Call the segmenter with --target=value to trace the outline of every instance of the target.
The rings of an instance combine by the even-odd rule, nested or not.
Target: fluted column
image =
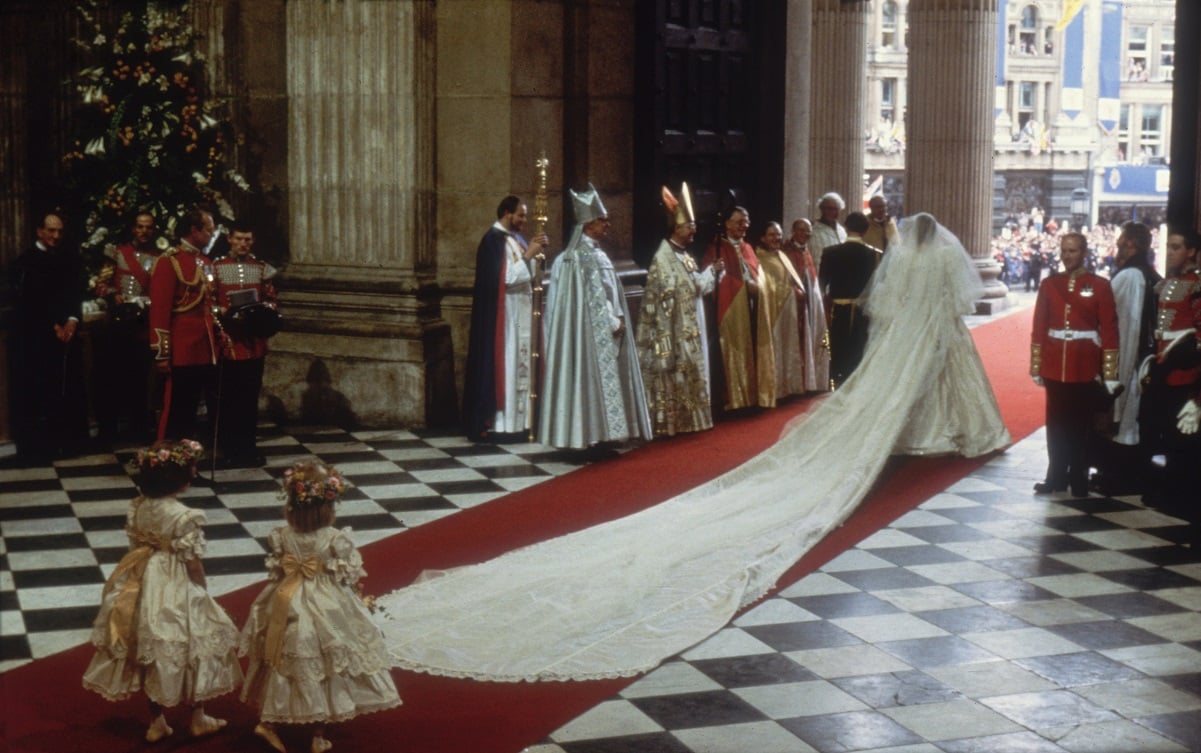
[[[290,262],[279,285],[287,330],[276,337],[268,368],[269,397],[276,398],[288,414],[307,420],[422,426],[454,419],[437,413],[457,402],[440,391],[454,388],[448,329],[440,317],[438,288],[434,279],[434,5],[433,0],[291,0],[287,5],[288,174]]]
[[[905,191],[906,213],[929,212],[958,236],[979,267],[986,285],[985,308],[994,308],[1005,299],[1007,289],[998,279],[999,269],[991,257],[995,47],[997,28],[997,0],[911,0],[909,7],[909,91]]]
[[[859,209],[863,188],[864,156],[867,22],[869,3],[845,3],[840,0],[812,0],[812,46],[810,76],[812,96],[808,215],[814,216],[817,197],[828,191],[837,191],[847,201],[848,210]]]
[[[781,218],[787,232],[793,219],[811,216],[810,186],[811,95],[812,83],[810,76],[812,61],[813,17],[811,0],[787,0],[786,23],[784,130],[784,159],[783,214]]]

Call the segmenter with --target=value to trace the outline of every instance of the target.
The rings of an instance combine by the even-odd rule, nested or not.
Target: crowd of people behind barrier
[[[1042,223],[1037,212],[1023,212],[1009,216],[999,234],[992,238],[993,259],[1001,266],[1000,280],[1012,291],[1036,292],[1041,280],[1062,270],[1058,252],[1062,236],[1073,229],[1068,223],[1057,223],[1053,217]],[[1116,271],[1117,241],[1121,229],[1119,225],[1099,224],[1082,231],[1088,240],[1085,269],[1110,279]],[[1152,228],[1152,248],[1158,248],[1158,230]]]

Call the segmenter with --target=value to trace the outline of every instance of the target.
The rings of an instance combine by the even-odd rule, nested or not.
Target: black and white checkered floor
[[[297,461],[317,457],[338,467],[354,484],[339,507],[338,525],[352,527],[358,546],[488,501],[574,469],[581,461],[536,444],[475,445],[456,435],[399,431],[368,431],[348,433],[338,429],[293,427],[286,433],[273,426],[260,426],[259,450],[267,459],[267,468],[217,471],[215,486],[201,477],[182,497],[188,505],[205,510],[208,546],[204,560],[210,592],[217,596],[263,580],[266,536],[282,522],[277,479],[285,467]],[[0,470],[0,654],[0,672],[87,641],[98,608],[102,585],[129,547],[123,528],[129,502],[137,492],[124,465],[133,456],[130,450],[81,457],[40,468]]]
[[[1182,522],[1141,506],[1136,499],[1034,497],[1029,490],[1046,463],[1041,431],[744,616],[726,629],[559,729],[527,753],[798,753],[808,751],[874,751],[878,753],[1056,752],[1131,753],[1201,750],[1201,551],[1180,546]],[[280,519],[273,476],[294,460],[314,454],[340,467],[356,484],[339,514],[365,543],[569,471],[575,467],[537,445],[469,446],[458,438],[393,431],[294,430],[262,440],[268,470],[220,471],[217,488],[198,484],[186,498],[208,513],[210,590],[220,594],[262,579],[263,537]],[[117,453],[62,462],[51,468],[0,471],[0,671],[85,641],[104,579],[124,552],[123,516],[133,489]]]

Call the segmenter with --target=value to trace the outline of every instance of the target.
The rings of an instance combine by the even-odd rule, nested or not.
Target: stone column
[[[816,199],[827,191],[836,191],[847,201],[848,211],[860,209],[863,185],[866,114],[866,50],[869,3],[846,3],[841,0],[812,0],[812,47],[810,77],[812,94],[808,216],[816,216]]]
[[[998,279],[1000,268],[991,258],[991,229],[993,160],[995,47],[997,28],[997,0],[911,0],[909,7],[910,56],[908,65],[909,91],[906,167],[906,213],[929,212],[957,235],[976,262],[986,286],[985,298],[978,308],[987,313],[1004,307],[1007,290]]]
[[[276,410],[307,422],[424,426],[453,422],[453,369],[448,328],[441,318],[435,273],[434,128],[434,0],[292,0],[286,4],[287,53],[289,228],[291,259],[278,284],[287,328],[273,340],[264,393]]]
[[[786,23],[784,128],[783,215],[781,219],[788,234],[792,220],[813,215],[810,185],[811,94],[812,86],[810,75],[812,63],[813,16],[811,0],[787,0]]]

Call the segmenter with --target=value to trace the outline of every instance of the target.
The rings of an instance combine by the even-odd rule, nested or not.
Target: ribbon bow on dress
[[[282,658],[284,643],[284,636],[290,610],[290,603],[304,579],[313,579],[321,572],[321,563],[314,555],[302,560],[289,552],[281,558],[280,566],[285,576],[272,598],[271,615],[265,639],[264,648],[265,661],[269,666],[276,667]]]
[[[109,642],[113,648],[125,648],[128,654],[135,642],[136,637],[133,633],[133,624],[140,596],[143,577],[150,558],[156,551],[168,551],[171,541],[156,535],[135,529],[132,534],[137,546],[124,556],[106,582],[103,591],[104,599],[116,588],[116,584],[125,578],[108,617]]]

